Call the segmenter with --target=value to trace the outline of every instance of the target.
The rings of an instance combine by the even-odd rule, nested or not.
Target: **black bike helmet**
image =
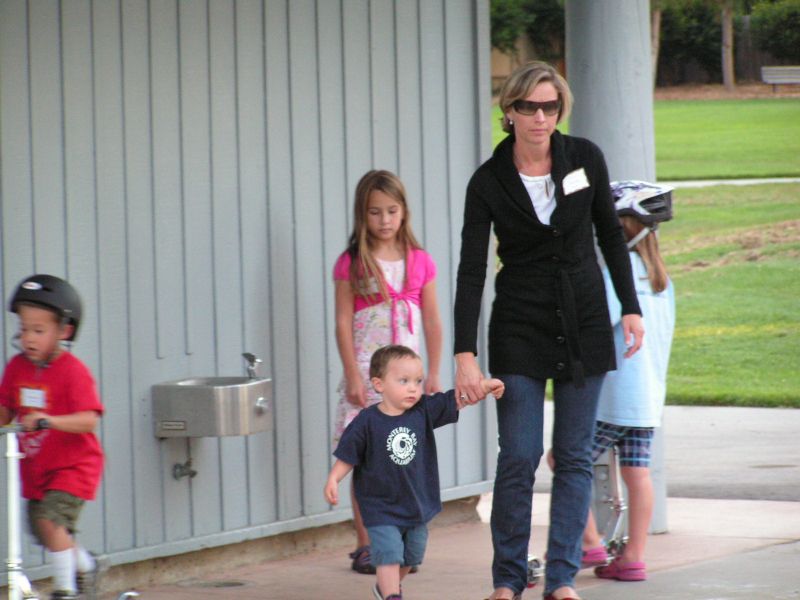
[[[611,182],[611,189],[615,202],[616,211],[619,216],[631,216],[654,230],[658,223],[671,220],[673,216],[672,209],[672,187],[633,180]]]
[[[82,307],[80,298],[76,290],[66,281],[55,276],[44,274],[36,274],[26,278],[19,284],[9,302],[9,311],[17,313],[19,304],[33,305],[54,311],[63,321],[73,326],[73,331],[67,341],[72,341],[76,338],[82,314]]]

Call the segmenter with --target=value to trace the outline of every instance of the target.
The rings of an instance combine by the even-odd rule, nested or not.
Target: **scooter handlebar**
[[[9,423],[0,427],[0,435],[4,435],[10,433],[19,433],[25,431],[24,427],[18,423]]]

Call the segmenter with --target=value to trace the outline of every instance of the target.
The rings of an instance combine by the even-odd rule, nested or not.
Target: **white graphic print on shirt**
[[[406,427],[398,427],[391,431],[387,439],[387,443],[386,448],[390,455],[391,460],[399,465],[406,465],[412,461],[415,455],[415,447],[417,443],[416,434]]]

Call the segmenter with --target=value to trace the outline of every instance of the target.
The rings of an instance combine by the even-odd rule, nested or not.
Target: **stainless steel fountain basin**
[[[184,379],[152,385],[152,395],[155,435],[160,438],[183,437],[208,437],[248,435],[273,429],[272,384],[271,379],[254,379],[246,377],[193,377]]]

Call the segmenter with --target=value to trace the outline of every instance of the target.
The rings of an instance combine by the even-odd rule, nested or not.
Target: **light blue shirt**
[[[660,427],[666,393],[666,381],[669,358],[675,323],[675,304],[673,287],[670,280],[666,289],[659,293],[654,293],[647,277],[646,266],[637,252],[629,252],[637,295],[642,312],[645,330],[644,343],[638,352],[630,358],[622,357],[626,349],[621,322],[621,306],[615,294],[608,270],[604,268],[604,275],[610,316],[614,331],[617,370],[607,373],[600,394],[597,415],[598,420],[622,426],[637,427]]]

